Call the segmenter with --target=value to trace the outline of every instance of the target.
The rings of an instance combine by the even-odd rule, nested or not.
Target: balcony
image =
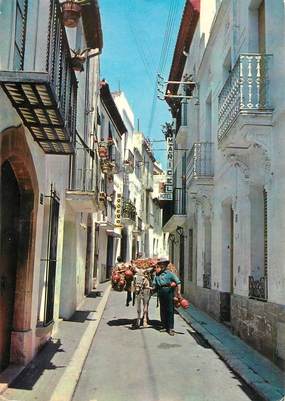
[[[123,201],[122,212],[122,223],[124,223],[126,225],[134,225],[136,221],[136,208],[134,204],[129,200],[125,200]]]
[[[28,128],[36,142],[40,145],[44,152],[50,154],[68,154],[73,153],[73,144],[76,128],[77,80],[71,64],[70,50],[64,27],[62,23],[60,8],[58,1],[52,2],[49,25],[50,29],[47,40],[47,60],[46,71],[35,71],[31,72],[21,71],[0,71],[0,84],[6,94],[27,128]]]
[[[94,169],[88,169],[78,168],[75,172],[70,188],[66,192],[66,201],[70,203],[70,205],[74,211],[79,212],[93,213],[98,210],[98,206],[97,195],[95,190],[94,175]]]
[[[166,201],[163,207],[163,232],[171,232],[175,231],[177,226],[181,226],[185,223],[186,217],[186,188],[175,188],[173,192],[173,201]]]
[[[272,56],[263,54],[241,54],[236,64],[230,74],[219,96],[218,142],[220,147],[224,148],[229,147],[244,148],[248,148],[250,143],[250,135],[267,135],[268,130],[268,126],[272,125],[272,112],[273,110],[270,97],[270,67]]]
[[[187,163],[187,170],[186,179],[188,189],[194,182],[202,185],[212,184],[212,179],[214,175],[213,160],[213,143],[207,142],[194,143],[194,144],[187,156],[186,165]]]

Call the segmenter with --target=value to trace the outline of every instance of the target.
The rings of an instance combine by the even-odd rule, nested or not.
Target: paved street
[[[124,307],[125,293],[112,292],[100,325],[91,348],[72,401],[198,401],[216,401],[231,400],[238,401],[258,399],[249,394],[244,386],[220,359],[217,354],[176,314],[176,335],[172,338],[166,333],[161,333],[154,327],[132,330],[131,326],[136,310],[132,307]],[[150,319],[153,326],[157,323],[159,316],[155,297],[151,301]]]
[[[135,313],[135,307],[125,308],[125,294],[112,291],[82,370],[78,369],[78,375],[81,373],[72,401],[212,401],[235,400],[233,401],[259,400],[246,385],[244,385],[209,346],[179,315],[175,316],[175,325],[176,335],[172,337],[158,331],[159,309],[156,308],[156,298],[151,299],[150,309],[151,327],[132,330],[132,324]],[[90,297],[85,302],[69,321],[62,321],[56,338],[49,344],[44,349],[0,398],[1,401],[49,401],[52,396],[53,401],[68,401],[66,395],[76,382],[73,366],[70,376],[70,368],[76,352],[82,343],[86,343],[86,333],[92,321],[93,311],[97,310],[102,297]],[[108,287],[102,285],[103,290]]]

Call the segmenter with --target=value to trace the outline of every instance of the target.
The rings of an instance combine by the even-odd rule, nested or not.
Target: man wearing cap
[[[158,262],[156,266],[156,275],[153,281],[153,289],[158,291],[157,292],[160,303],[160,310],[161,322],[164,328],[160,331],[167,331],[172,337],[174,334],[174,294],[174,289],[177,288],[177,296],[180,297],[181,295],[181,283],[178,277],[172,272],[166,269],[170,261],[166,258],[161,258]]]

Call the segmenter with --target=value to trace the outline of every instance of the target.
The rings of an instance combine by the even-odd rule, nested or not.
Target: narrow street
[[[285,401],[285,177],[285,132],[284,59],[285,0],[6,0],[0,2],[0,342],[0,401]],[[137,305],[126,306],[132,292],[143,304],[144,324],[138,328]],[[150,299],[149,321],[145,318]]]
[[[159,321],[159,308],[156,308],[156,298],[152,297],[150,308],[150,327],[132,331],[131,327],[135,311],[133,307],[126,308],[124,304],[125,294],[112,292],[94,341],[91,348],[72,401],[198,401],[220,401],[232,399],[236,401],[251,400],[258,400],[247,394],[247,390],[216,354],[191,327],[186,324],[179,315],[175,316],[176,322],[175,327],[176,335],[172,338],[166,333],[159,332],[157,325]]]
[[[110,296],[81,373],[73,395],[72,401],[201,401],[221,401],[231,399],[237,401],[260,400],[221,360],[204,339],[189,326],[179,315],[175,315],[175,327],[176,335],[172,337],[158,331],[159,310],[156,306],[156,297],[151,298],[150,311],[150,327],[132,330],[133,319],[135,315],[135,307],[125,307],[125,294],[111,291]],[[25,370],[0,399],[4,401],[61,400],[55,389],[59,382],[66,386],[70,384],[65,376],[66,368],[77,348],[79,339],[83,337],[89,319],[92,299],[86,299],[86,310],[78,311],[69,322],[63,322],[65,337],[47,345],[32,364]]]

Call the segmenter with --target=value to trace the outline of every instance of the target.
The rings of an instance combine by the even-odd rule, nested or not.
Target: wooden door
[[[9,162],[5,162],[1,168],[1,187],[0,191],[1,195],[1,243],[0,266],[0,371],[8,366],[10,357],[10,351],[11,335],[13,319],[16,280],[17,260],[18,233],[19,221],[20,199],[20,194],[18,184],[16,178]]]
[[[258,39],[259,53],[264,54],[265,54],[266,50],[265,31],[265,4],[264,0],[263,0],[260,5],[258,9]]]

